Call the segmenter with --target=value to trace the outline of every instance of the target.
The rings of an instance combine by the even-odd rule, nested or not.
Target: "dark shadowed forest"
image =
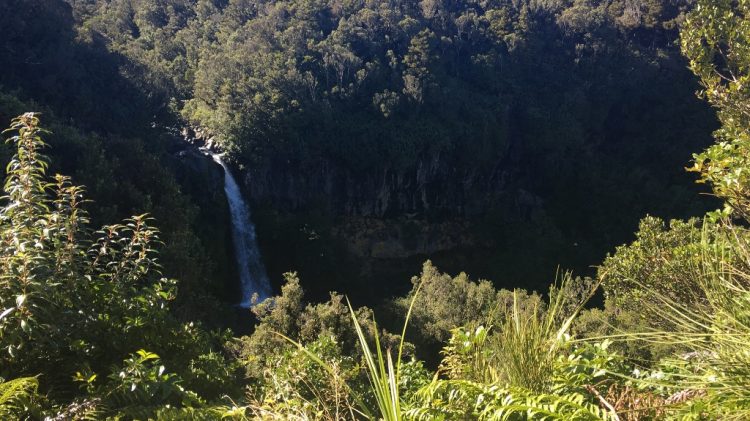
[[[291,419],[296,420],[559,420],[744,419],[750,416],[750,89],[750,1],[741,0],[6,0],[0,3],[0,121],[3,131],[4,194],[0,202],[0,419],[57,420]]]

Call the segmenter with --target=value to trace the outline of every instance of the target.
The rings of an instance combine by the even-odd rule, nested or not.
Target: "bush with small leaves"
[[[220,347],[226,337],[190,324],[182,324],[169,312],[169,304],[175,297],[177,282],[161,277],[158,257],[159,235],[147,215],[136,216],[94,232],[89,228],[83,188],[74,185],[64,176],[47,177],[48,159],[41,153],[45,146],[37,114],[28,113],[14,119],[8,131],[16,152],[8,166],[4,202],[0,212],[0,344],[0,375],[9,379],[40,375],[38,390],[49,398],[47,411],[63,416],[100,411],[117,415],[137,405],[142,414],[152,414],[162,405],[203,406],[206,402],[182,387],[182,374],[194,381],[199,373],[205,391],[214,390],[207,397],[215,399],[235,387],[224,387],[234,382],[233,365],[211,349]],[[144,348],[164,354],[164,364],[180,374],[166,375],[153,366],[153,355]],[[123,365],[124,376],[104,376],[111,368]],[[143,381],[142,394],[134,393]],[[184,398],[174,399],[181,392]]]

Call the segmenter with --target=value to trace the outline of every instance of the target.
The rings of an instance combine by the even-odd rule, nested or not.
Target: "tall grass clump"
[[[658,384],[672,391],[673,410],[683,414],[712,419],[750,419],[750,231],[743,227],[733,225],[728,222],[716,228],[720,235],[703,234],[701,261],[699,265],[699,275],[693,280],[696,287],[706,298],[698,303],[679,302],[653,290],[646,290],[652,296],[645,301],[653,314],[659,314],[669,329],[634,334],[633,337],[671,346],[681,351],[661,362],[660,367],[666,374]]]
[[[401,391],[403,385],[402,366],[406,332],[416,298],[419,293],[420,286],[417,286],[407,312],[399,340],[395,360],[391,349],[383,346],[376,321],[372,319],[372,346],[355,310],[347,298],[347,304],[352,324],[356,333],[359,350],[362,354],[363,368],[368,381],[365,390],[357,385],[343,384],[347,396],[343,398],[346,408],[334,411],[323,409],[322,419],[375,419],[387,421],[400,421],[404,419],[403,398]],[[330,384],[342,385],[342,376],[339,368],[305,345],[279,333],[284,338],[310,359],[325,370]],[[265,416],[280,416],[289,417],[288,413],[265,410]],[[307,413],[295,414],[295,419],[306,419],[317,418]],[[375,408],[369,404],[374,401]]]
[[[594,292],[594,287],[582,297],[572,294],[576,280],[567,272],[557,287],[551,287],[549,295],[549,301],[546,308],[537,303],[525,311],[521,311],[517,291],[514,291],[512,308],[509,316],[497,326],[496,333],[490,337],[491,361],[495,375],[492,380],[516,387],[521,387],[536,392],[549,391],[555,361],[566,344],[567,335],[574,320]]]
[[[511,307],[495,326],[454,329],[452,338],[444,350],[445,357],[440,371],[441,377],[437,377],[419,392],[420,404],[407,411],[408,418],[417,420],[458,419],[500,420],[511,419],[560,419],[599,420],[618,419],[610,408],[602,407],[596,399],[582,392],[582,386],[601,370],[588,371],[584,369],[578,375],[577,383],[569,382],[572,363],[580,361],[569,357],[571,343],[568,333],[573,322],[595,290],[595,286],[580,292],[579,281],[566,274],[560,283],[550,289],[548,304],[523,307],[519,301],[519,296],[516,292]]]

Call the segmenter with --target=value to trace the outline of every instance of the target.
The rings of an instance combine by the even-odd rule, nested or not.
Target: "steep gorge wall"
[[[251,168],[245,173],[245,185],[254,201],[270,201],[280,208],[291,211],[306,207],[313,203],[326,208],[338,215],[384,218],[411,214],[421,216],[439,215],[452,216],[473,216],[483,213],[491,202],[501,196],[508,193],[508,179],[513,169],[499,164],[488,170],[471,167],[460,167],[453,163],[450,155],[446,153],[421,157],[407,168],[400,168],[385,163],[372,172],[356,173],[329,160],[319,160],[313,163],[306,163],[303,169],[283,157],[278,157],[267,160],[260,166]]]
[[[302,168],[281,157],[267,160],[260,166],[249,168],[244,172],[244,184],[248,195],[257,206],[269,206],[280,212],[295,213],[317,209],[332,217],[331,233],[346,243],[348,249],[357,256],[371,258],[402,258],[417,255],[427,255],[460,247],[475,246],[480,242],[472,232],[471,223],[495,208],[515,208],[520,215],[541,207],[541,199],[511,184],[515,170],[500,157],[492,168],[457,166],[448,154],[420,157],[414,164],[406,168],[400,168],[387,164],[381,165],[376,171],[356,173],[329,160],[319,160]]]

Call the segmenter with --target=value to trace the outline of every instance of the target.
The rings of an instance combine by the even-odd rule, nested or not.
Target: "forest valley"
[[[289,419],[294,420],[550,420],[749,419],[750,407],[750,0],[3,0],[0,5],[0,121],[5,128],[0,156],[6,164],[0,215],[0,419],[77,420]],[[247,200],[272,291],[247,302],[239,293],[234,198]]]

